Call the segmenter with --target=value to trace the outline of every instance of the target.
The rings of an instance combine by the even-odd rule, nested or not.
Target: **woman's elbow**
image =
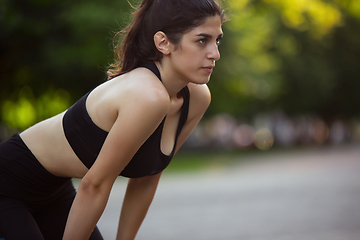
[[[79,185],[78,192],[80,192],[91,195],[102,194],[100,193],[108,192],[111,190],[112,184],[109,183],[104,181],[98,181],[85,177],[81,180],[81,181]]]

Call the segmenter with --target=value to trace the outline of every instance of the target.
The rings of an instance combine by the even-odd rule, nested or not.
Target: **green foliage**
[[[16,100],[7,100],[3,103],[2,112],[3,121],[9,126],[15,129],[23,129],[28,127],[45,118],[51,117],[63,111],[68,108],[70,101],[70,97],[67,91],[60,89],[55,90],[53,89],[49,89],[36,99],[34,96],[31,87],[26,86],[20,90],[19,95]]]
[[[241,117],[250,117],[259,112],[282,109],[289,114],[317,113],[328,119],[339,117],[347,118],[358,116],[360,109],[360,96],[357,92],[360,86],[359,76],[360,48],[360,8],[357,0],[227,0],[231,21],[224,23],[225,37],[220,48],[222,58],[219,62],[209,84],[213,97],[207,116],[225,112]],[[80,97],[97,85],[106,80],[106,67],[113,60],[112,39],[114,32],[122,28],[128,20],[131,7],[127,1],[105,0],[101,1],[87,0],[72,1],[38,0],[2,0],[0,11],[1,34],[0,59],[0,121],[16,129],[22,129],[64,110]]]
[[[72,1],[66,0],[62,1],[48,0],[5,0],[1,8],[1,22],[2,26],[0,52],[0,80],[0,120],[10,126],[17,129],[23,129],[39,121],[64,110],[74,101],[100,83],[106,80],[107,65],[112,61],[112,38],[115,32],[124,26],[128,18],[130,7],[129,2],[112,0],[98,1]],[[28,89],[31,94],[24,94],[24,89]]]
[[[281,109],[289,114],[296,115],[310,113],[317,113],[328,119],[339,117],[346,118],[358,116],[360,96],[356,91],[359,86],[358,78],[360,71],[358,67],[360,60],[360,13],[358,5],[354,0],[345,1],[301,0],[290,1],[286,0],[229,0],[231,12],[231,21],[224,24],[225,39],[222,45],[222,56],[210,85],[213,93],[212,113],[225,111],[236,116],[252,117],[255,113]]]

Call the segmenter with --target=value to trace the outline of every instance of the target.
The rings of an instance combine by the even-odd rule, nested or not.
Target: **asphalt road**
[[[200,172],[185,174],[163,174],[156,196],[136,239],[141,240],[360,240],[360,145],[338,147],[311,149],[311,150],[281,153],[271,153],[259,156],[250,156],[244,161],[228,166],[208,169]],[[126,185],[126,179],[118,179],[112,191],[108,205],[98,225],[103,235],[106,240],[115,239],[120,208]]]

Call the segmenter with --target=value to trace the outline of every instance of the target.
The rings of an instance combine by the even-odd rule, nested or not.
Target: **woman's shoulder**
[[[207,85],[205,84],[200,85],[189,83],[188,86],[190,94],[189,112],[188,119],[189,120],[197,118],[202,116],[205,112],[209,106],[211,101],[211,96],[210,91]]]
[[[164,86],[158,77],[152,72],[148,69],[139,67],[123,75],[122,83],[121,84],[123,89],[127,90],[131,94],[135,94],[139,97],[152,98],[152,97],[159,98],[163,100],[169,100],[168,93]]]
[[[166,90],[156,76],[146,69],[136,69],[132,71],[114,78],[102,84],[93,90],[89,95],[86,101],[86,107],[89,114],[95,124],[108,132],[111,127],[117,118],[119,113],[124,112],[133,112],[133,108],[144,109],[144,108],[157,110],[161,113],[166,112],[170,104],[170,99]]]
[[[207,85],[205,84],[200,84],[202,85],[197,84],[189,83],[188,86],[190,94],[190,104],[195,106],[200,107],[207,108],[209,105],[211,101],[211,94],[209,89]]]
[[[102,96],[107,99],[124,104],[129,102],[125,100],[135,100],[148,102],[149,101],[162,101],[169,102],[170,100],[167,92],[165,88],[161,82],[156,75],[149,70],[145,68],[137,68],[129,72],[116,77],[97,87],[94,91],[99,93],[99,96]],[[94,95],[96,93],[91,93]]]

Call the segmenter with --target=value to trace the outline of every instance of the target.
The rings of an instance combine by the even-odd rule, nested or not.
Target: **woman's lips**
[[[213,68],[215,67],[211,66],[208,66],[210,67],[204,67],[203,69],[209,73],[212,73],[213,72]]]

